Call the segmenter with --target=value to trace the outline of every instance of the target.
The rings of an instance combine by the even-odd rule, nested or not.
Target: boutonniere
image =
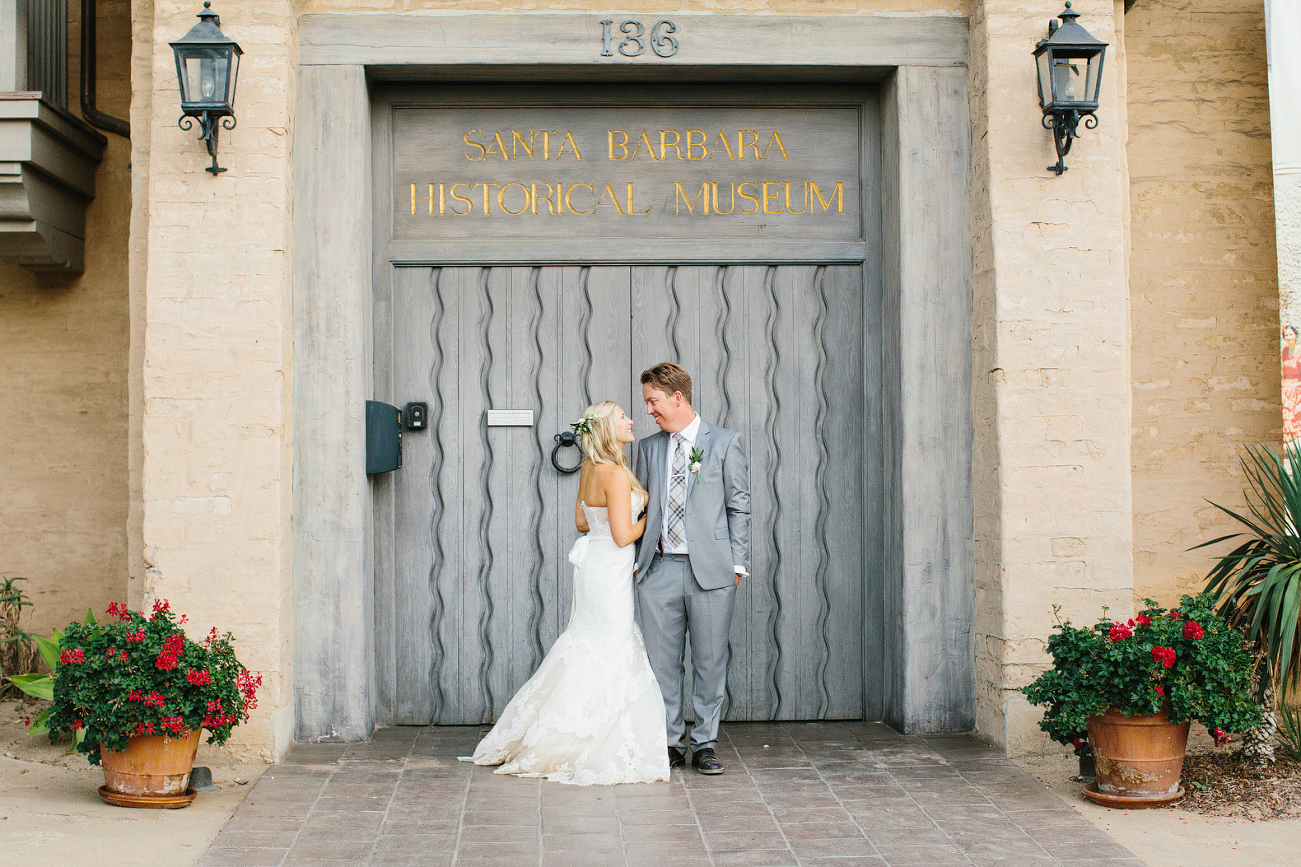
[[[703,459],[703,453],[699,447],[693,447],[690,454],[690,464],[689,468],[699,479],[699,475],[701,468],[701,463]]]

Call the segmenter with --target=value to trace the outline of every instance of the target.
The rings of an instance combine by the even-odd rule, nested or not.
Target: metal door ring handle
[[[569,430],[555,435],[556,444],[551,454],[551,463],[556,470],[563,474],[572,474],[580,470],[583,454],[582,449],[575,434]],[[563,466],[559,460],[559,452],[561,448],[573,446],[579,450],[579,463],[572,467]]]

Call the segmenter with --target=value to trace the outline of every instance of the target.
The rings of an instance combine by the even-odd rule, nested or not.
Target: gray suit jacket
[[[688,470],[685,524],[692,571],[702,589],[711,590],[734,585],[736,564],[749,569],[750,502],[748,460],[743,435],[710,424],[701,419],[695,445],[703,454],[699,475]],[[659,543],[667,489],[666,466],[670,435],[661,431],[640,441],[637,447],[637,476],[649,492],[646,530],[639,543],[637,561],[637,581],[644,579]]]

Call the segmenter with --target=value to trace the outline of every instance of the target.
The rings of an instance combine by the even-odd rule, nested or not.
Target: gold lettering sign
[[[709,108],[635,109],[597,106],[560,108],[394,108],[392,126],[395,195],[394,238],[483,239],[616,237],[719,238],[764,237],[854,239],[862,237],[861,116],[857,108]]]

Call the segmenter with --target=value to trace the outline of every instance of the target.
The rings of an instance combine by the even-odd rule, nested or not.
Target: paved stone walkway
[[[676,770],[669,783],[585,788],[503,776],[455,760],[473,749],[482,727],[405,727],[380,730],[369,744],[299,745],[283,763],[269,769],[199,863],[204,867],[236,865],[326,864],[584,867],[743,867],[856,867],[896,865],[1100,865],[1143,867],[1143,863],[996,751],[969,736],[905,737],[878,723],[724,724],[718,754],[728,773],[713,778]]]

